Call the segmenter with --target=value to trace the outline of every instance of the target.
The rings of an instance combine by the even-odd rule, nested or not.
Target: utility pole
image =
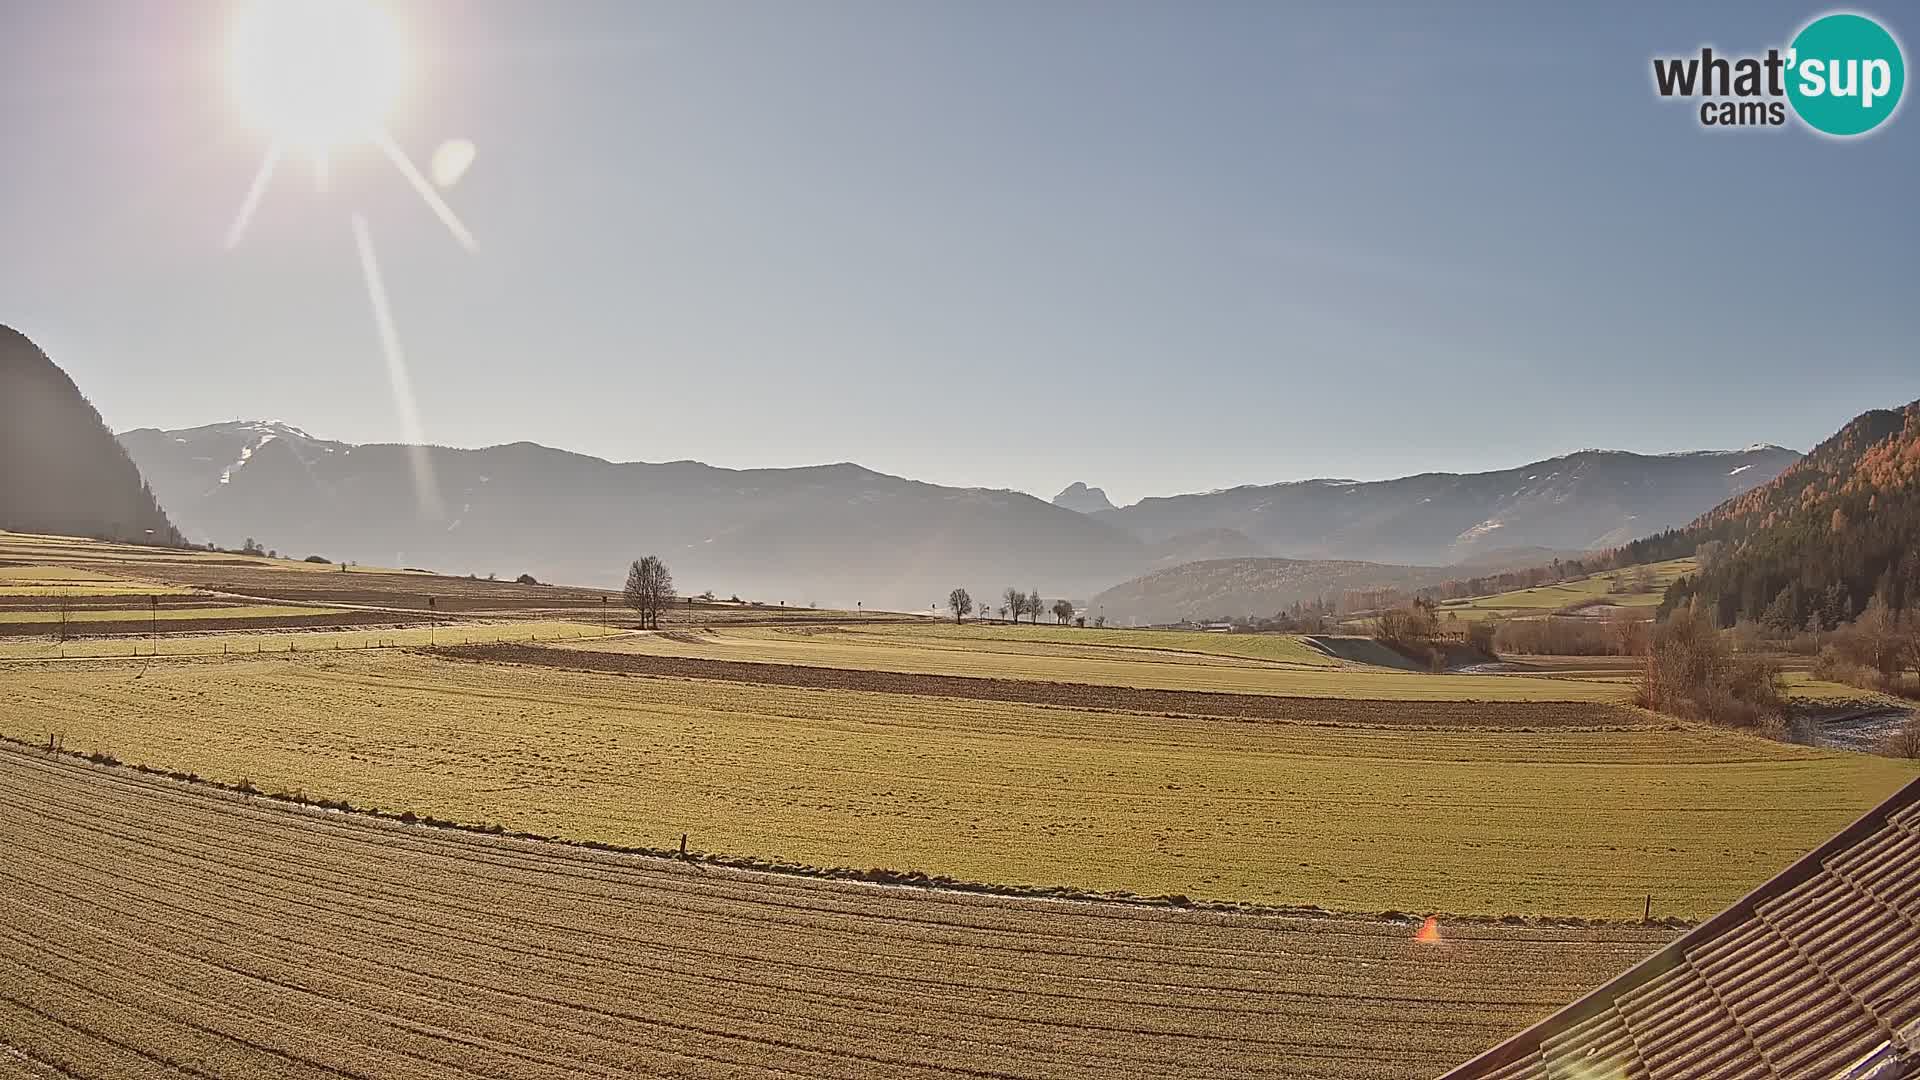
[[[603,629],[603,633],[609,632],[608,617],[608,603],[610,598],[604,594],[601,598],[602,607]]]
[[[149,595],[150,607],[150,620],[153,643],[154,653],[157,657],[158,643],[157,618],[157,611],[158,595]]]

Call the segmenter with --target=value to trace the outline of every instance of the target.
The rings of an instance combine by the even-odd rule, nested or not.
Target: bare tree
[[[971,614],[974,609],[973,601],[967,590],[963,588],[956,588],[951,591],[947,602],[949,609],[954,616],[956,624],[960,623],[966,615]]]
[[[1006,604],[1000,606],[998,613],[1001,620],[1004,621],[1008,618],[1009,608]]]
[[[1920,714],[1909,715],[1899,727],[1887,733],[1882,739],[1881,751],[1888,756],[1909,759],[1920,758]]]
[[[1034,624],[1037,625],[1039,616],[1045,611],[1044,603],[1037,589],[1029,591],[1026,604],[1027,609]]]
[[[631,563],[623,593],[626,603],[638,613],[643,628],[659,629],[659,615],[675,595],[671,574],[663,560],[654,554]]]
[[[1070,601],[1063,598],[1055,601],[1051,609],[1057,623],[1063,625],[1067,623],[1074,617],[1075,607]]]
[[[1004,605],[1001,610],[1004,619],[1010,611],[1013,622],[1017,624],[1020,617],[1026,610],[1026,598],[1024,593],[1013,587],[1007,587],[1003,594]]]

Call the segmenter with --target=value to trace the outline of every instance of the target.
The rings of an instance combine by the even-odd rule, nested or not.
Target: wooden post
[[[679,849],[679,856],[682,860],[686,858],[687,839],[687,834],[683,832],[680,842]]]
[[[1651,897],[1649,893],[1646,900],[1645,912],[1643,918],[1644,922],[1651,922]]]

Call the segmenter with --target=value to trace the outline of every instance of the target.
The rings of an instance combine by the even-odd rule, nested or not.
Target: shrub
[[[1499,651],[1537,655],[1619,655],[1621,646],[1609,623],[1598,619],[1581,617],[1545,616],[1545,617],[1503,621],[1494,632],[1494,642]]]
[[[1380,612],[1372,621],[1370,636],[1382,644],[1403,652],[1426,646],[1437,636],[1438,626],[1433,607],[1429,604],[1418,602],[1404,607],[1389,608]]]
[[[1884,737],[1880,751],[1887,756],[1909,759],[1920,759],[1920,711],[1908,716],[1901,726]]]
[[[1786,703],[1778,665],[1765,657],[1734,652],[1725,636],[1713,626],[1708,614],[1688,604],[1657,625],[1651,633],[1646,663],[1636,694],[1636,702],[1644,707],[1692,719],[1739,727],[1758,727],[1772,718],[1785,718]]]
[[[331,558],[316,554],[305,557],[303,561],[307,563],[318,564],[332,564]]]
[[[514,580],[518,584],[532,586],[536,586],[541,584],[534,576],[528,573],[522,573]]]
[[[1469,646],[1489,656],[1498,657],[1496,637],[1499,625],[1490,619],[1469,623],[1466,632],[1466,640]]]

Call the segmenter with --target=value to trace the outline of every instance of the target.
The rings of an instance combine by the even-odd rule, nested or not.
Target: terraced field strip
[[[331,609],[285,605],[227,605],[198,603],[149,609],[145,604],[107,608],[82,608],[70,613],[74,621],[99,622],[145,622],[152,620],[163,624],[178,620],[190,620],[217,617],[229,620],[252,620],[338,614]],[[26,610],[0,606],[0,632],[5,632],[5,623],[46,622],[50,613],[40,610]]]
[[[51,601],[63,599],[130,597],[143,599],[153,595],[178,595],[191,591],[177,586],[107,575],[94,570],[60,565],[10,565],[0,556],[0,601],[45,598]]]
[[[919,674],[1063,682],[1177,690],[1374,700],[1625,702],[1632,692],[1625,685],[1533,675],[1459,674],[1434,675],[1347,664],[1293,665],[1225,655],[1020,642],[1012,628],[1003,628],[1012,640],[925,639],[887,632],[841,632],[827,627],[810,634],[775,628],[740,629],[641,635],[585,646],[598,651],[640,653],[687,658],[774,663]]]
[[[1197,715],[1341,726],[1547,729],[1640,728],[1671,726],[1672,721],[1644,711],[1606,708],[1562,708],[1559,703],[1523,701],[1485,702],[1447,701],[1422,702],[1419,708],[1326,698],[1133,688],[1110,685],[921,674],[805,665],[706,659],[517,644],[441,647],[436,654],[460,660],[522,664],[598,673],[706,679],[771,686],[904,694],[928,697],[1054,705],[1174,716]]]
[[[1449,925],[1442,944],[1416,943],[1406,921],[1263,917],[977,896],[755,874],[409,827],[333,813],[308,812],[28,752],[0,752],[0,1046],[74,1077],[559,1077],[1094,1078],[1397,1078],[1435,1074],[1664,944],[1670,930]]]
[[[1328,710],[1300,723],[1169,716],[840,689],[807,689],[699,679],[629,677],[387,652],[339,652],[261,658],[0,665],[0,733],[36,743],[58,734],[66,747],[215,779],[542,835],[652,848],[672,848],[686,832],[693,850],[807,866],[915,870],[967,881],[1339,909],[1637,917],[1649,892],[1657,914],[1706,916],[1790,862],[1916,773],[1912,764],[1790,746],[1712,729],[1532,730],[1503,721],[1513,714],[1563,710],[1585,724],[1617,719],[1618,709],[1577,704],[1485,706],[1481,725],[1472,710],[1394,702],[1302,703]],[[1422,709],[1433,728],[1334,726],[1328,721],[1389,722]]]
[[[166,633],[155,643],[150,637],[93,638],[64,642],[0,639],[0,665],[8,661],[42,662],[147,657],[157,655],[163,658],[243,656],[408,648],[444,644],[483,644],[505,642],[559,643],[617,639],[627,633],[572,621],[534,620],[489,621],[465,620],[438,626],[396,622],[398,615],[349,611],[319,619],[314,625],[322,627],[362,624],[365,628],[320,629],[281,633],[278,621],[265,626],[245,623],[204,628],[223,632]]]
[[[861,628],[860,633],[924,644],[969,645],[989,651],[1016,650],[1033,646],[1090,650],[1096,655],[1114,656],[1116,650],[1132,650],[1132,656],[1144,653],[1168,653],[1237,658],[1315,667],[1337,666],[1338,662],[1296,634],[1236,634],[1170,630],[1137,630],[1040,625],[1012,626],[1003,624],[923,622],[896,626]]]

